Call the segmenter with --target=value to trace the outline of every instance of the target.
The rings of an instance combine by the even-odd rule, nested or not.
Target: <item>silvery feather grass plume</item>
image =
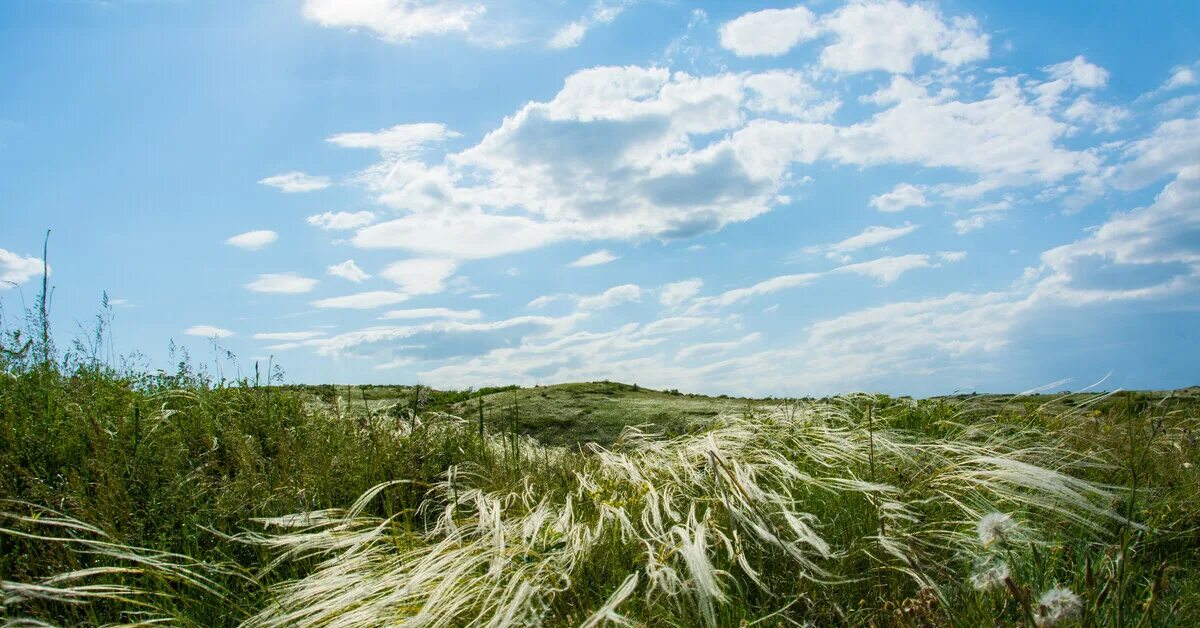
[[[892,427],[886,417],[875,417],[869,430],[862,419],[863,397],[757,415],[720,417],[707,432],[666,439],[631,428],[611,450],[597,447],[584,456],[519,440],[520,458],[568,466],[572,483],[561,487],[531,474],[505,484],[488,467],[451,469],[428,495],[419,513],[429,523],[418,530],[361,514],[362,505],[387,486],[380,485],[346,513],[323,512],[269,521],[282,532],[244,537],[279,551],[282,561],[302,556],[321,560],[308,576],[275,587],[273,603],[250,619],[251,626],[513,625],[622,623],[669,615],[682,623],[720,624],[735,590],[835,586],[868,576],[859,566],[865,556],[876,569],[905,573],[920,587],[938,588],[934,576],[950,574],[979,547],[973,524],[991,512],[1019,512],[1052,530],[1076,524],[1085,531],[1098,529],[1098,517],[1111,517],[1108,490],[1063,472],[1079,460],[1034,435],[1006,426],[945,424],[935,436]],[[493,462],[515,446],[511,439],[492,435],[487,445]],[[605,572],[617,586],[597,598],[594,579]]]
[[[239,610],[235,601],[216,580],[215,576],[238,576],[235,572],[219,565],[198,562],[186,556],[115,543],[103,530],[46,508],[22,502],[10,502],[14,506],[22,507],[31,514],[0,513],[0,518],[6,522],[0,529],[0,534],[65,545],[74,552],[108,564],[82,568],[52,576],[33,583],[2,581],[0,587],[4,597],[0,601],[0,616],[9,618],[4,625],[45,625],[40,622],[18,620],[19,607],[34,599],[72,605],[82,605],[99,601],[115,602],[123,606],[126,621],[121,625],[146,626],[179,622],[168,608],[184,596],[203,597],[219,601],[235,611]],[[162,592],[129,584],[140,578],[171,583],[174,599],[170,605]]]

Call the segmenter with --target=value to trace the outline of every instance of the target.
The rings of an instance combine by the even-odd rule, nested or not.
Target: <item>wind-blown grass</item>
[[[14,332],[0,340],[0,512],[0,616],[10,623],[291,626],[474,625],[983,625],[988,624],[1195,625],[1200,517],[1194,404],[1148,403],[1143,395],[1095,396],[1080,404],[896,399],[869,395],[751,405],[690,424],[628,428],[609,446],[552,447],[508,430],[521,423],[490,419],[483,434],[474,418],[359,403],[313,403],[302,390],[282,390],[247,379],[229,381],[192,370],[185,359],[176,374],[146,375],[134,368],[114,368],[83,345],[61,357]]]

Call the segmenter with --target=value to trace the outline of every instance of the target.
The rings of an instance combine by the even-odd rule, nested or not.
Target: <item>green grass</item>
[[[497,624],[596,625],[624,621],[649,625],[839,624],[860,625],[1016,625],[1050,617],[1037,601],[1058,585],[1080,596],[1080,616],[1060,625],[1190,626],[1200,622],[1200,481],[1196,478],[1198,391],[1025,396],[981,395],[918,400],[861,395],[818,400],[728,399],[656,391],[610,382],[474,391],[439,391],[410,386],[280,386],[276,375],[227,380],[193,366],[184,354],[170,374],[106,360],[104,329],[64,351],[56,350],[35,316],[26,327],[5,329],[0,347],[0,575],[5,591],[0,617],[71,625],[165,620],[181,625],[388,625],[406,622],[458,625],[495,619]],[[976,536],[979,519],[994,511],[1017,522],[1013,531],[985,547]],[[1002,561],[1009,577],[979,591],[971,579],[986,585]],[[486,434],[477,432],[480,399]]]

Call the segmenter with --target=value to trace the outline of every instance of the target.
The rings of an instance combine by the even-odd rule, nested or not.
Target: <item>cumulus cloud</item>
[[[248,250],[258,250],[276,241],[279,238],[276,232],[269,230],[256,230],[239,234],[228,238],[225,242],[229,245]]]
[[[585,255],[575,260],[569,264],[570,267],[579,268],[607,264],[620,258],[607,250],[602,249]]]
[[[370,211],[348,212],[341,211],[339,212],[327,212],[309,216],[306,220],[307,224],[325,230],[346,230],[355,229],[366,226],[374,222],[376,215]]]
[[[1048,66],[1044,69],[1052,78],[1067,81],[1074,85],[1088,89],[1101,88],[1107,85],[1109,75],[1108,71],[1101,67],[1087,61],[1085,57],[1080,55],[1069,61]]]
[[[1198,77],[1197,72],[1193,67],[1185,66],[1175,66],[1171,71],[1170,75],[1163,85],[1161,89],[1165,91],[1195,85],[1200,81]]]
[[[286,272],[282,273],[272,273],[260,274],[256,280],[245,284],[245,288],[253,292],[287,294],[297,294],[310,292],[319,282],[315,279],[309,278],[294,272]]]
[[[927,206],[928,202],[922,189],[914,185],[906,183],[899,183],[891,191],[880,195],[872,196],[869,204],[878,210],[886,212],[898,212],[911,207],[922,207]]]
[[[721,46],[739,56],[777,56],[785,54],[801,42],[813,39],[821,33],[814,14],[802,5],[788,9],[769,9],[748,13],[722,25],[719,32]]]
[[[1002,186],[1049,184],[1099,171],[1100,159],[1094,151],[1074,150],[1059,143],[1075,128],[1036,105],[1017,77],[1001,77],[962,94],[898,76],[863,101],[879,108],[867,118],[844,126],[822,122],[836,107],[838,99],[824,97],[793,71],[696,76],[655,67],[594,67],[571,74],[552,100],[527,103],[474,145],[438,159],[418,150],[387,155],[353,179],[400,215],[359,229],[350,242],[362,248],[401,248],[423,257],[479,259],[531,250],[562,241],[677,239],[718,230],[729,224],[747,221],[791,200],[785,191],[808,180],[794,171],[817,162],[863,166],[902,164],[954,169],[981,177],[978,183],[959,186],[976,194]],[[896,208],[921,202],[922,190],[899,187],[873,201],[880,208]],[[342,142],[368,148],[370,141]],[[421,137],[439,136],[442,126]]]
[[[610,288],[601,294],[583,297],[579,299],[577,305],[582,310],[595,310],[604,309],[630,302],[640,302],[642,295],[642,289],[634,284],[625,284]]]
[[[826,67],[844,72],[879,70],[895,73],[910,73],[918,57],[927,56],[952,67],[987,58],[989,53],[989,37],[981,31],[974,17],[953,17],[947,20],[933,7],[922,4],[908,4],[893,0],[852,2],[822,18],[823,27],[834,34],[835,42],[821,52],[821,62]]]
[[[828,35],[832,40],[820,53],[821,64],[828,69],[850,73],[880,70],[895,73],[911,73],[917,58],[930,57],[950,67],[988,58],[989,39],[972,17],[954,17],[947,19],[934,8],[921,4],[909,4],[893,0],[851,2],[819,18],[803,6],[787,9],[769,9],[745,14],[723,25],[720,30],[720,45],[740,56],[783,55],[800,43]]]
[[[271,176],[259,180],[260,184],[276,188],[285,193],[300,193],[316,191],[324,189],[331,185],[330,178],[323,176],[314,176],[298,171],[293,171]]]
[[[698,278],[694,278],[686,280],[665,284],[659,290],[659,300],[662,305],[669,307],[679,306],[696,296],[702,288],[703,284],[702,280]]]
[[[1079,97],[1064,111],[1064,115],[1067,119],[1088,124],[1100,131],[1111,133],[1119,130],[1120,123],[1131,117],[1131,112],[1123,107],[1101,105],[1092,101],[1087,95]]]
[[[1200,282],[1200,201],[1200,165],[1185,167],[1158,195],[1151,205],[1115,215],[1097,228],[1087,238],[1051,249],[1042,254],[1042,262],[1049,273],[1037,285],[1038,295],[1057,297],[1073,304],[1134,299],[1156,298],[1195,289]]]
[[[1200,165],[1200,116],[1170,120],[1159,124],[1148,137],[1128,143],[1124,148],[1121,155],[1127,160],[1120,165],[1111,182],[1120,189],[1132,190],[1178,173],[1191,166]]]
[[[43,264],[41,259],[30,256],[24,256],[0,248],[0,290],[24,283],[33,277],[42,275]]]
[[[226,338],[236,335],[233,331],[209,325],[197,325],[187,328],[184,332],[186,335],[210,338]]]
[[[379,272],[381,276],[400,286],[403,292],[414,295],[434,294],[444,290],[446,280],[453,275],[457,268],[457,262],[447,259],[423,258],[415,258],[392,263]]]
[[[304,17],[325,27],[334,27],[370,30],[383,39],[392,42],[407,42],[425,35],[467,34],[478,18],[484,14],[486,8],[481,4],[451,1],[411,0],[305,0],[302,11]]]
[[[360,268],[352,258],[340,263],[328,266],[326,270],[329,275],[342,278],[355,283],[360,283],[372,277]]]

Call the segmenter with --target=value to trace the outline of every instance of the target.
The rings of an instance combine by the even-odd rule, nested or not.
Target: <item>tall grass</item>
[[[101,315],[97,332],[59,354],[36,313],[25,327],[7,328],[0,343],[0,542],[1,618],[61,624],[300,625],[861,625],[1196,625],[1199,509],[1196,475],[1195,404],[1150,403],[1134,395],[1103,397],[1066,409],[1015,402],[987,410],[968,404],[859,395],[758,406],[698,423],[688,432],[666,437],[650,426],[627,429],[611,447],[548,447],[516,432],[517,420],[491,422],[481,434],[477,418],[424,412],[404,398],[388,409],[336,399],[327,404],[263,378],[221,378],[181,357],[175,372],[149,374],[134,364],[113,365]]]

